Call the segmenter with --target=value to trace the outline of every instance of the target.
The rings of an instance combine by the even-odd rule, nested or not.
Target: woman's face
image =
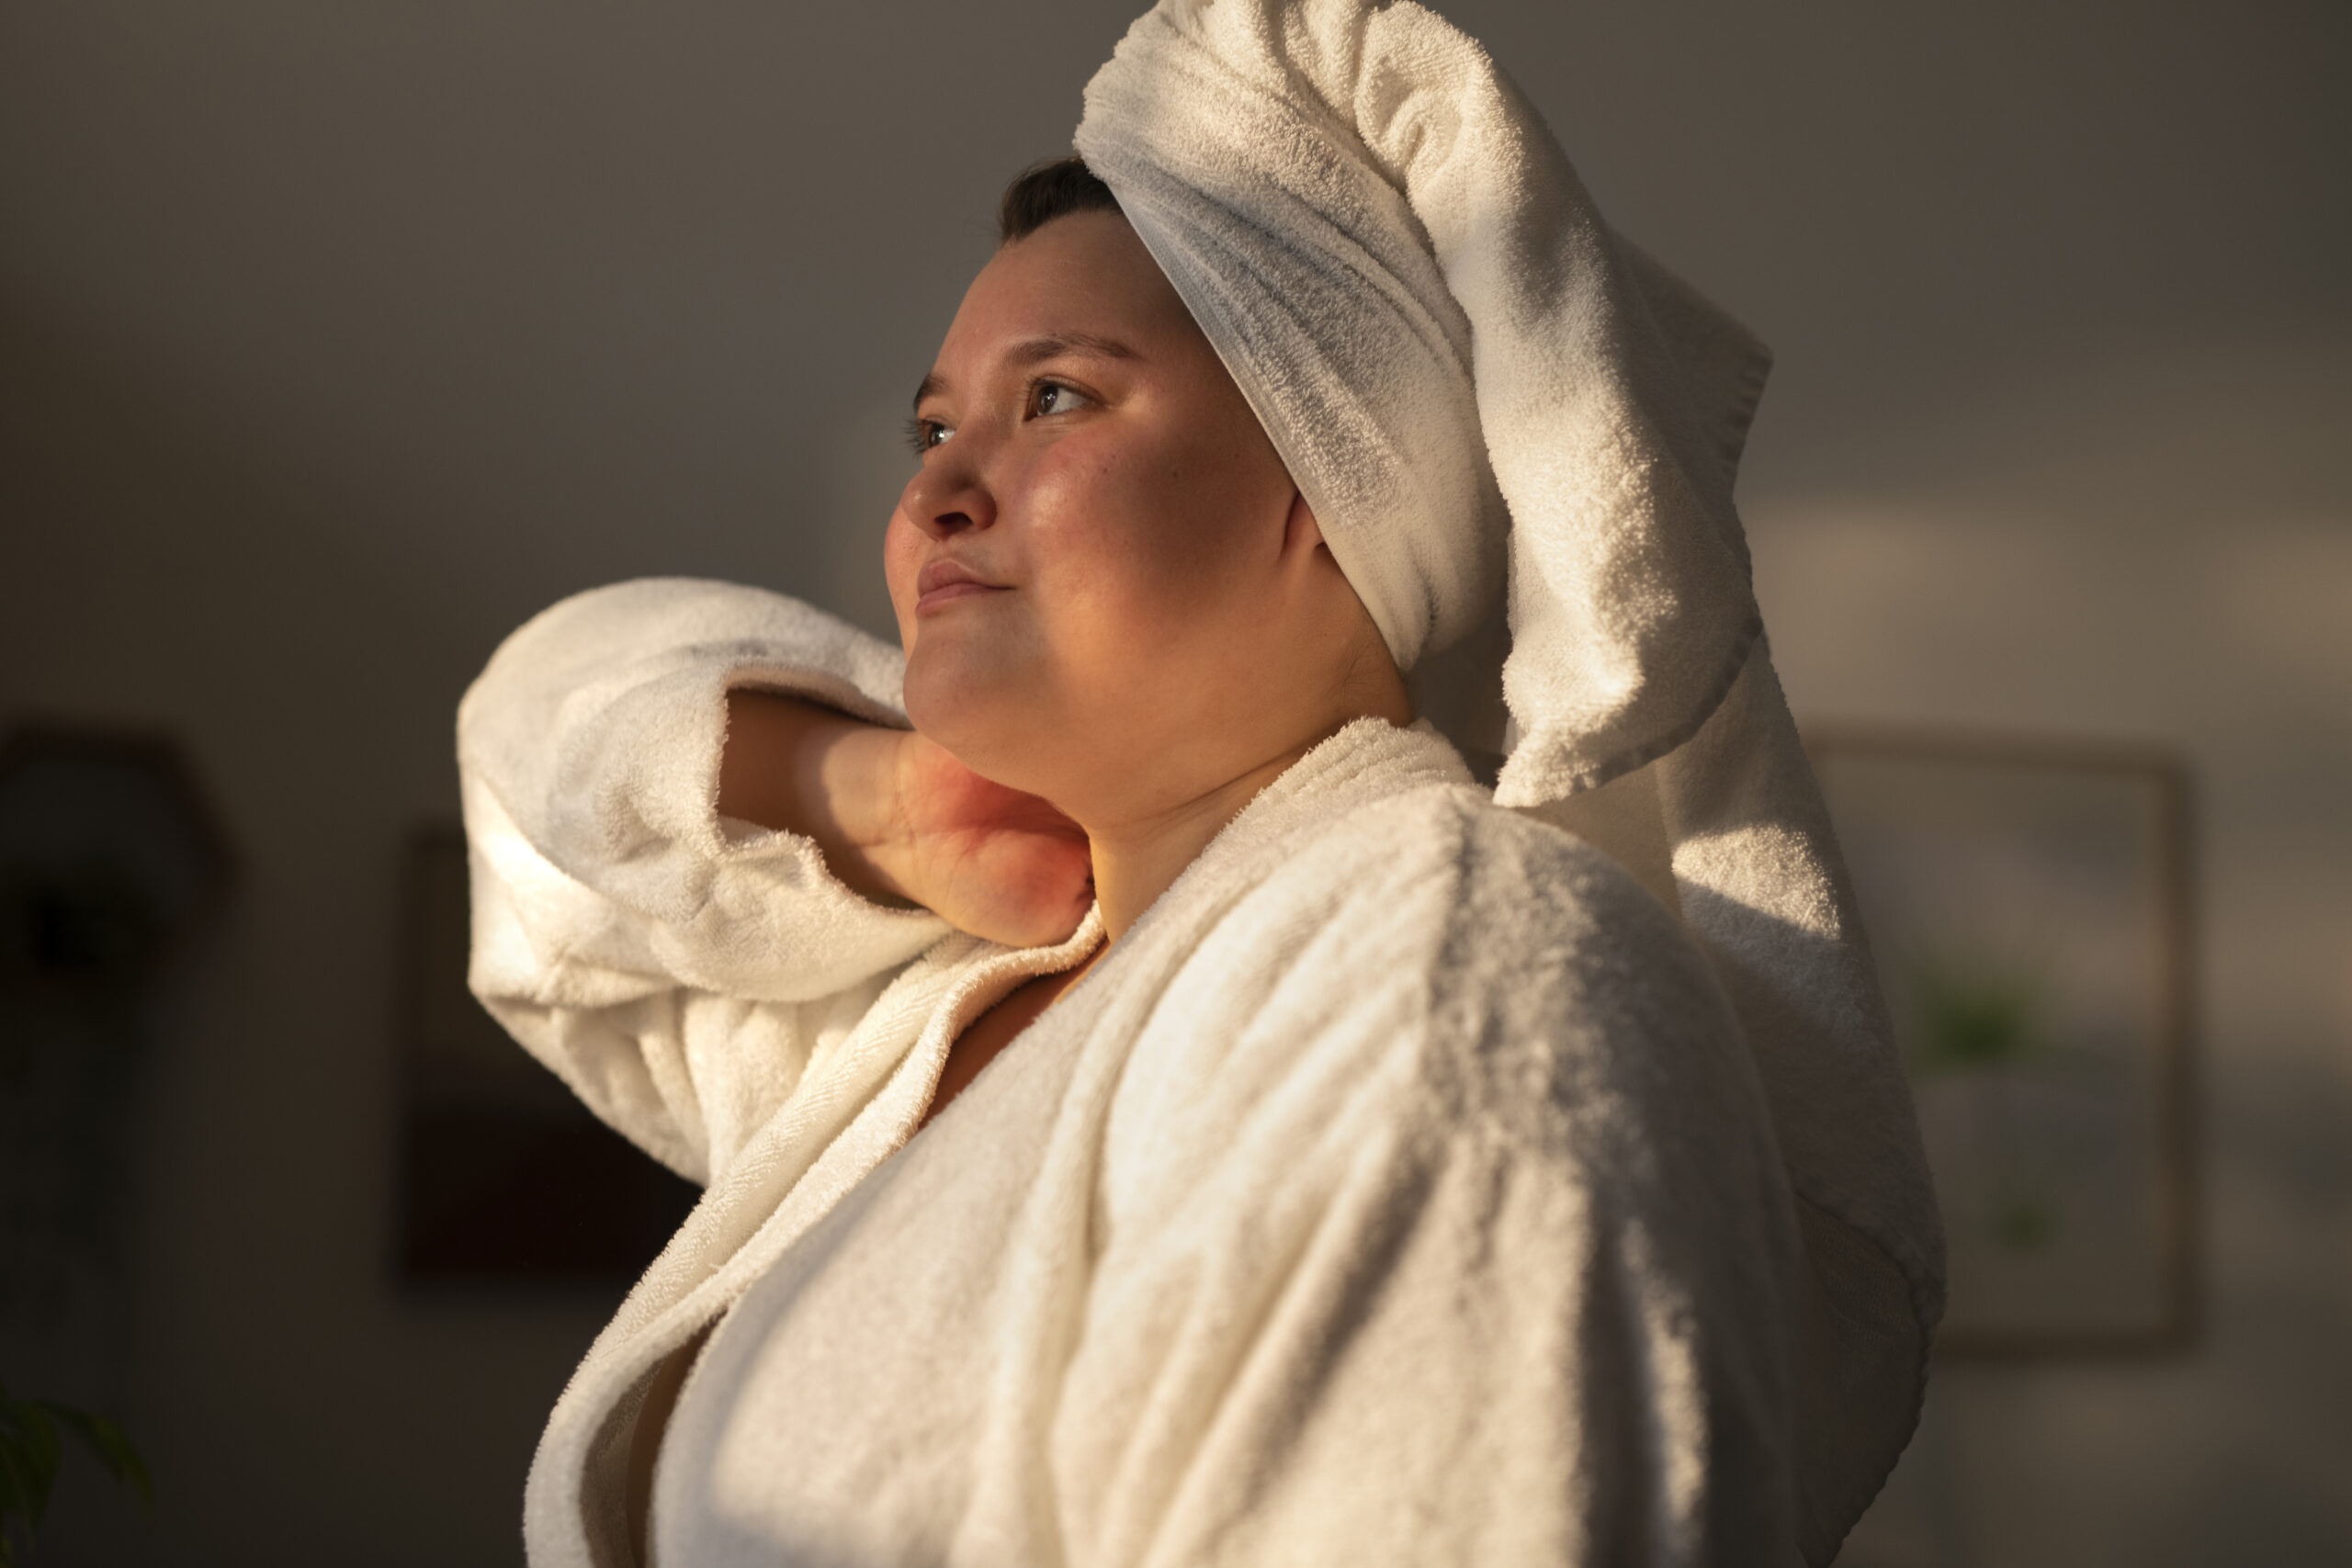
[[[1161,272],[1122,216],[1094,211],[1060,218],[1001,251],[973,282],[915,401],[919,467],[889,524],[885,566],[908,661],[906,708],[917,727],[986,777],[1046,796],[1083,823],[1169,807],[1336,727],[1329,709],[1371,628],[1261,427]]]

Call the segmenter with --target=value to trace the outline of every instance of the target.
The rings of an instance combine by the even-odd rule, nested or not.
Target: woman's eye
[[[906,434],[909,445],[918,458],[943,444],[953,435],[953,429],[933,420],[916,418],[907,421]]]
[[[1035,415],[1042,416],[1066,412],[1091,401],[1086,395],[1064,384],[1046,381],[1039,385],[1033,396],[1033,408]]]

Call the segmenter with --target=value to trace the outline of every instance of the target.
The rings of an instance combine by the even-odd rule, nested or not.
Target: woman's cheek
[[[882,549],[882,564],[888,591],[899,629],[902,648],[911,649],[915,637],[914,584],[920,567],[920,535],[902,511],[895,511],[887,527]]]
[[[1105,438],[1060,443],[1026,475],[1027,541],[1041,585],[1051,582],[1049,615],[1067,635],[1071,650],[1101,669],[1138,660],[1158,660],[1215,621],[1238,562],[1232,547],[1236,530],[1227,487],[1204,482],[1175,445],[1128,438],[1114,441]]]

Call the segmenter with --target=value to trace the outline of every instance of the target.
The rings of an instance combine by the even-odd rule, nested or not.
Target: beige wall
[[[1083,78],[1121,30],[1124,8],[1090,3],[846,6],[221,4],[38,0],[0,9],[0,708],[165,724],[186,737],[222,804],[247,870],[233,918],[161,1026],[142,1093],[125,1394],[163,1486],[153,1529],[128,1529],[69,1483],[53,1561],[268,1564],[513,1562],[518,1484],[537,1422],[610,1301],[399,1297],[386,1283],[394,875],[402,829],[455,810],[447,738],[454,700],[502,632],[561,592],[628,574],[703,572],[775,584],[885,625],[870,553],[899,475],[899,412],[987,238],[991,197],[1012,168],[1065,146]],[[2328,1562],[2352,1554],[2352,487],[2340,449],[2352,410],[2346,12],[2339,6],[1456,6],[1546,109],[1616,220],[1752,321],[1781,355],[1746,481],[1761,591],[1793,702],[1808,716],[1950,720],[2170,740],[2194,758],[2206,799],[2203,1069],[2211,1326],[2201,1349],[2167,1363],[1948,1372],[1923,1450],[1874,1539],[1884,1562]]]
[[[1939,1368],[1923,1435],[1849,1559],[1864,1564],[2337,1563],[2352,1554],[2352,466],[2343,457],[2352,423],[2351,332],[2162,346],[1930,419],[1911,475],[1778,494],[1750,503],[1760,592],[1793,704],[1808,718],[2166,742],[2190,759],[2198,795],[2198,1151],[2201,1179],[2203,1338],[2192,1352],[2152,1359]]]

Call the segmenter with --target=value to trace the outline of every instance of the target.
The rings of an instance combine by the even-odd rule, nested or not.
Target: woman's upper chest
[[[1084,972],[1091,959],[1072,969],[1036,976],[1021,982],[972,1020],[953,1038],[930,1102],[917,1127],[928,1125],[997,1057],[1040,1018]]]

